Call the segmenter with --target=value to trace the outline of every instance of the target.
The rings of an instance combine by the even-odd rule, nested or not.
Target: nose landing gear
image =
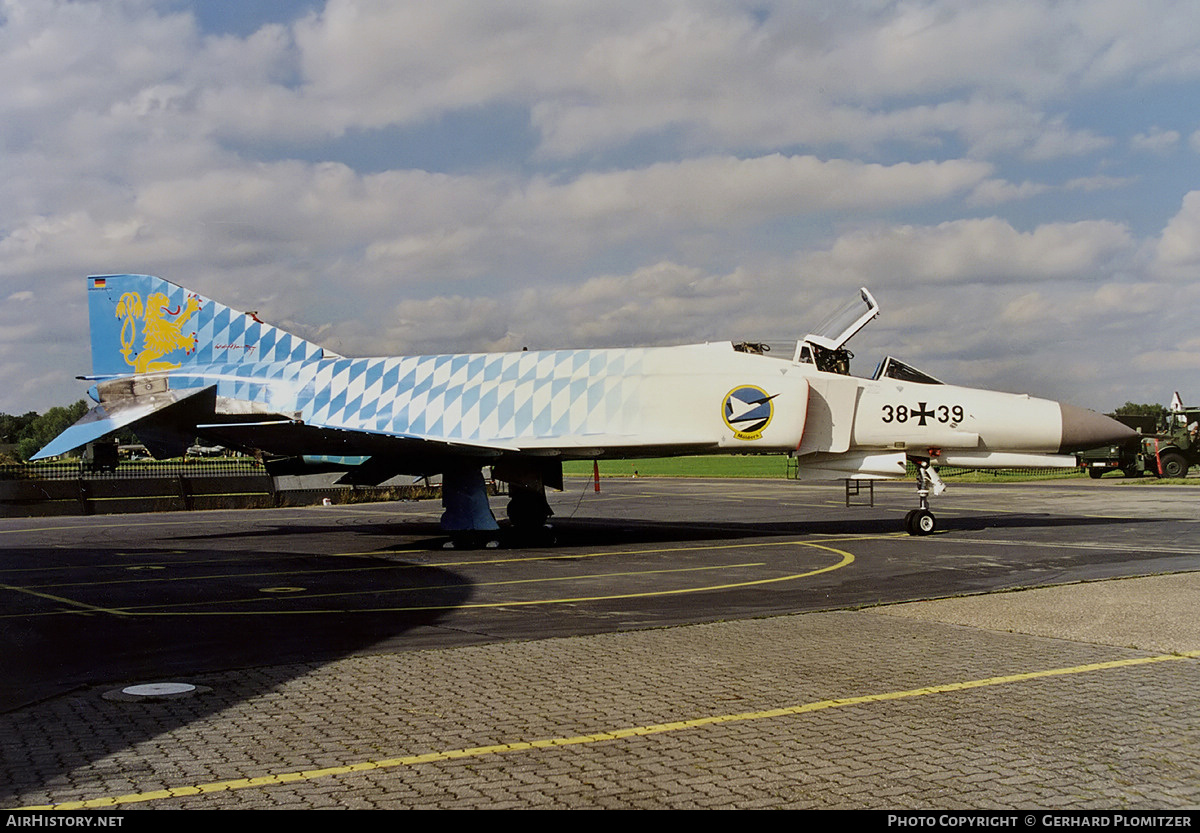
[[[931,491],[936,495],[940,495],[947,488],[927,459],[913,460],[917,467],[917,491],[920,507],[910,511],[906,514],[904,523],[906,532],[913,536],[927,536],[937,531],[938,525],[936,518],[929,508],[928,498]]]

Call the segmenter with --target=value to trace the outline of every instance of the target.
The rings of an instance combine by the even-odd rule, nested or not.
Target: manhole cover
[[[102,695],[104,699],[125,702],[148,702],[186,698],[211,691],[208,687],[176,682],[155,683],[134,685],[109,691]]]

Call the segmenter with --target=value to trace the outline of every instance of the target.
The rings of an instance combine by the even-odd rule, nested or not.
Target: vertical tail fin
[[[88,293],[93,373],[99,377],[169,370],[192,364],[298,361],[320,359],[326,355],[323,348],[258,320],[252,313],[242,313],[154,276],[122,274],[88,277]]]

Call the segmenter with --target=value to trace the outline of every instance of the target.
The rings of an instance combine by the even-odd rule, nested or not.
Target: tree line
[[[1114,413],[1118,415],[1145,415],[1155,417],[1160,422],[1168,415],[1169,411],[1165,406],[1158,404],[1140,404],[1127,401],[1125,404],[1117,408]]]
[[[0,443],[4,448],[3,454],[14,461],[25,461],[85,414],[89,409],[86,401],[82,399],[69,406],[55,406],[42,414],[32,411],[19,415],[0,413]]]

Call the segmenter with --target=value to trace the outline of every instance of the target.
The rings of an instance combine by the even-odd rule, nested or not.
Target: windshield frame
[[[917,384],[945,385],[944,382],[907,363],[888,354],[878,364],[872,379],[879,380],[886,378]]]

